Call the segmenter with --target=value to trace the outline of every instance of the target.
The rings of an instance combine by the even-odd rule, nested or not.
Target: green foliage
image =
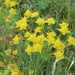
[[[0,27],[3,23],[4,25],[4,20],[5,20],[3,12],[0,11]]]
[[[3,70],[5,71],[1,74],[3,75],[5,75],[9,74],[9,70],[5,69],[7,70]]]
[[[71,36],[75,37],[75,0],[15,0],[18,1],[18,5],[15,6],[17,14],[11,16],[11,22],[7,23],[5,22],[6,18],[9,14],[9,12],[10,8],[8,8],[3,4],[4,0],[1,1],[0,4],[0,5],[2,8],[2,10],[0,12],[0,38],[2,35],[2,40],[0,40],[0,51],[1,49],[0,56],[0,61],[4,61],[4,59],[7,59],[7,62],[4,62],[4,64],[7,65],[2,68],[0,66],[0,69],[3,69],[0,71],[4,73],[1,75],[8,75],[10,70],[6,69],[6,67],[10,62],[15,63],[17,63],[18,69],[22,71],[23,71],[24,75],[28,75],[28,70],[31,69],[35,70],[35,75],[52,75],[52,68],[55,61],[55,58],[53,54],[55,52],[55,48],[53,48],[53,45],[49,46],[48,47],[48,42],[45,41],[43,47],[42,51],[43,50],[42,54],[33,52],[29,57],[25,51],[29,44],[33,45],[34,44],[26,39],[28,38],[23,38],[23,37],[26,32],[27,31],[31,31],[29,32],[34,33],[34,29],[37,27],[37,23],[36,25],[35,20],[39,17],[35,18],[31,19],[32,18],[27,18],[28,20],[28,26],[27,30],[23,31],[22,30],[20,31],[16,28],[15,27],[15,23],[19,20],[21,20],[24,16],[25,11],[28,9],[30,9],[32,12],[37,11],[39,12],[41,18],[42,17],[46,19],[52,17],[55,19],[56,23],[54,25],[56,26],[47,26],[47,24],[45,24],[42,30],[42,31],[45,35],[45,37],[47,36],[47,32],[54,31],[56,32],[57,36],[56,38],[60,37],[63,42],[67,44],[69,42],[65,42],[66,38],[67,40],[69,35],[68,33],[66,36],[60,34],[59,30],[58,32],[59,25],[63,20],[69,24],[69,28],[71,32]],[[64,59],[60,60],[56,63],[55,75],[67,75],[71,74],[74,75],[75,73],[75,62],[71,67],[70,66],[74,57],[75,57],[75,47],[74,47],[71,45],[65,48]],[[15,57],[12,53],[10,56],[6,56],[5,53],[5,51],[9,48],[13,49],[12,50],[11,54],[15,48],[18,49],[18,55],[15,55]],[[12,45],[12,41],[15,35],[19,35],[21,39],[19,45]],[[12,35],[10,38],[9,34],[13,34]],[[37,33],[37,36],[41,34]],[[13,26],[15,28],[10,28]],[[69,70],[69,67],[71,68]],[[11,45],[10,43],[11,41]]]

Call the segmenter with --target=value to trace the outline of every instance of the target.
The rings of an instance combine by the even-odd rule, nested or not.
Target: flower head
[[[19,28],[19,30],[25,30],[28,24],[27,23],[27,18],[25,17],[20,20],[16,22],[16,28]]]
[[[13,7],[18,4],[17,2],[13,1],[10,2],[10,7]]]
[[[55,24],[55,20],[52,18],[50,18],[44,22],[48,23],[48,25],[50,25]]]
[[[16,10],[13,8],[11,8],[10,12],[9,10],[10,15],[12,15],[16,14]]]
[[[19,54],[18,53],[18,50],[16,49],[17,50],[13,50],[12,54],[15,55]]]
[[[5,4],[8,8],[10,4],[10,0],[5,0],[4,4]]]
[[[14,44],[18,44],[20,39],[17,35],[13,38],[13,40]]]
[[[67,23],[63,21],[60,25],[59,23],[59,25],[61,28],[65,26],[68,27],[68,23]]]
[[[17,69],[17,68],[16,64],[12,63],[10,63],[7,68],[11,71],[9,72],[11,72]]]
[[[68,33],[70,33],[70,32],[66,26],[62,26],[64,27],[60,27],[62,28],[58,30],[64,35]]]
[[[65,46],[64,43],[61,42],[59,38],[56,40],[55,40],[53,44],[55,45],[53,47],[58,50],[64,50]]]
[[[2,75],[1,71],[0,74],[1,75]]]
[[[39,16],[38,10],[37,12],[33,12],[31,15],[31,17],[35,17]]]
[[[5,54],[8,56],[11,55],[11,51],[13,51],[9,48],[10,49],[5,50]]]
[[[75,38],[71,36],[69,36],[68,40],[67,40],[69,44],[70,45],[71,45],[75,46]]]
[[[37,23],[39,25],[43,25],[45,23],[44,18],[38,18],[35,23]]]
[[[24,14],[24,16],[28,17],[27,18],[31,17],[31,13],[33,13],[28,9]]]
[[[54,54],[56,58],[56,59],[60,59],[64,58],[64,56],[62,52],[60,51],[55,52]]]
[[[25,51],[29,54],[27,55],[30,55],[33,49],[33,46],[32,48],[29,44]]]
[[[12,71],[11,70],[11,75],[19,75],[19,71],[17,69]]]
[[[37,34],[37,32],[41,32],[41,27],[38,27],[34,30]]]
[[[30,75],[34,74],[34,70],[29,69],[28,74]]]
[[[11,22],[11,20],[10,16],[7,16],[5,22]]]
[[[31,33],[27,31],[24,36],[25,37],[30,37]]]

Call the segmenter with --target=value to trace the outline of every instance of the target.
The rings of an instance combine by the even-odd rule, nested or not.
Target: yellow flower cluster
[[[8,56],[10,56],[12,54],[13,55],[17,55],[18,54],[18,50],[17,49],[13,50],[9,48],[10,49],[5,50],[5,54]]]
[[[1,71],[0,74],[1,75],[2,75]]]
[[[23,3],[20,3],[24,1],[20,0],[22,1],[16,0],[3,0],[1,4],[0,10],[1,12],[3,11],[4,16],[3,18],[5,22],[0,25],[4,24],[4,25],[1,29],[1,31],[4,30],[0,36],[0,43],[2,42],[2,44],[0,44],[1,50],[4,53],[0,53],[1,57],[2,57],[0,61],[0,65],[1,69],[0,75],[5,75],[2,72],[6,70],[7,70],[10,72],[6,75],[24,75],[24,73],[20,70],[23,70],[24,72],[27,71],[25,74],[27,73],[29,75],[39,75],[37,70],[39,69],[42,64],[45,60],[49,60],[46,58],[49,58],[52,54],[52,56],[54,55],[57,61],[58,60],[64,58],[64,51],[67,47],[67,46],[71,45],[75,46],[75,37],[70,36],[65,34],[70,34],[70,31],[68,27],[70,25],[66,22],[64,22],[64,21],[59,24],[59,30],[57,27],[56,22],[57,22],[53,17],[45,18],[44,18],[40,16],[38,11],[36,11],[34,12],[29,9],[25,11],[23,15],[21,17],[21,13],[19,13],[17,13],[21,8],[18,10],[19,6],[18,6],[16,10],[16,6],[17,4],[19,5]],[[3,2],[5,6],[5,11],[2,5]],[[65,35],[65,37],[67,36],[66,40],[62,39]],[[14,34],[9,36],[9,32],[11,35],[11,33]],[[38,55],[39,53],[39,58],[41,59],[38,59]],[[24,59],[27,55],[28,57]],[[39,63],[41,63],[41,64],[39,67]],[[2,45],[6,45],[3,47],[2,46]],[[19,14],[20,14],[20,18],[19,15]],[[5,23],[8,22],[10,23]],[[11,31],[14,30],[13,32]],[[55,65],[56,61],[54,64]],[[55,53],[54,51],[55,49]],[[42,61],[43,59],[44,61]],[[22,12],[23,14],[23,11]],[[5,13],[7,14],[4,14]],[[7,15],[8,14],[10,15]],[[16,16],[18,17],[15,17]],[[54,26],[56,27],[53,27]],[[25,54],[22,54],[23,53]],[[2,59],[3,58],[5,59]],[[27,70],[28,68],[28,71]]]
[[[12,63],[10,63],[7,68],[8,68],[8,69],[11,73],[11,75],[24,75],[21,71],[20,72],[16,64]]]
[[[24,14],[24,16],[28,18],[30,17],[34,18],[32,17],[36,17],[39,16],[38,10],[37,12],[33,12],[33,13],[28,9]]]
[[[11,49],[7,49],[6,51],[5,49],[5,53],[7,56],[11,55],[11,51],[13,51]]]
[[[44,43],[45,41],[48,42],[48,46],[53,45],[53,46],[56,50],[56,52],[54,54],[57,59],[63,58],[64,56],[64,48],[66,47],[65,44],[66,43],[63,43],[60,39],[60,37],[57,38],[57,35],[55,31],[51,31],[46,33],[48,35],[44,35],[43,30],[45,23],[47,24],[45,25],[54,25],[56,21],[52,18],[54,17],[48,18],[46,21],[45,18],[43,18],[39,17],[39,13],[37,12],[33,12],[28,9],[29,10],[25,11],[24,16],[22,19],[16,22],[16,27],[14,28],[18,28],[20,30],[28,30],[26,31],[25,32],[25,36],[24,34],[25,39],[29,41],[30,42],[32,42],[32,45],[31,43],[29,44],[28,45],[26,49],[25,50],[27,53],[29,55],[34,52],[38,52],[41,53],[43,48]],[[64,35],[71,32],[69,31],[68,27],[68,23],[67,23],[63,21],[60,25],[59,23],[60,29],[57,30],[59,31]],[[36,24],[37,25],[35,29],[33,30],[34,32],[33,33],[27,29],[29,26],[29,21],[27,21],[31,18],[34,18],[32,17],[36,17],[34,22],[34,26]],[[20,38],[16,35],[13,39],[14,44],[19,44]],[[69,44],[71,44],[75,46],[75,43],[71,41],[74,40],[75,42],[75,39],[71,37],[69,37],[68,40]]]
[[[29,75],[33,75],[34,74],[34,70],[29,69],[28,74]]]
[[[65,46],[65,44],[61,42],[59,38],[55,40],[53,44],[55,45],[53,47],[58,50],[64,50]]]
[[[63,21],[61,24],[59,24],[61,28],[61,29],[58,30],[64,35],[67,33],[71,33],[70,32],[68,29],[68,24],[67,23]]]
[[[18,44],[20,39],[17,35],[13,38],[13,43],[16,44]]]
[[[4,5],[5,3],[6,7],[13,7],[18,4],[16,1],[12,0],[13,1],[9,0],[5,0]]]
[[[55,23],[55,21],[52,17],[45,21],[45,19],[40,17],[36,20],[35,24],[36,23],[39,25],[45,25],[43,24],[48,23],[48,25],[56,24]]]
[[[50,18],[44,22],[48,23],[48,25],[50,25],[55,24],[55,20],[52,18]]]
[[[55,45],[53,46],[56,50],[57,48],[57,50],[54,54],[57,59],[60,59],[64,57],[64,52],[65,44],[61,42],[59,38],[55,40],[53,44]]]
[[[0,11],[2,11],[2,7],[0,7]]]
[[[55,59],[60,59],[64,58],[64,54],[63,56],[64,53],[60,51],[58,51],[54,53],[55,57],[57,58]]]
[[[10,7],[9,14],[9,16],[7,16],[5,22],[11,22],[11,16],[16,14],[16,10],[15,7],[14,9],[15,5],[19,4],[15,1],[17,0],[13,1],[15,0],[5,0],[4,3],[6,6],[6,7]]]
[[[10,14],[11,15],[16,14],[16,10],[13,8],[11,8],[9,12]]]
[[[45,25],[43,24],[48,23],[48,25],[50,25],[55,24],[55,20],[53,18],[49,18],[49,19],[45,21],[45,19],[40,17],[39,17],[39,13],[37,12],[33,12],[33,13],[28,9],[24,14],[25,17],[20,20],[17,22],[16,23],[16,28],[19,28],[19,30],[25,30],[28,24],[27,23],[27,18],[32,17],[37,17],[38,15],[39,19],[38,17],[37,20],[34,22],[39,26],[37,27],[36,27],[34,31],[35,31],[35,33],[31,33],[28,31],[27,30],[24,36],[26,38],[28,38],[26,39],[33,43],[32,47],[31,45],[28,45],[28,46],[25,51],[28,53],[29,56],[32,52],[37,52],[41,53],[42,52],[42,48],[45,40],[46,41],[47,41],[49,45],[53,44],[53,43],[55,39],[53,38],[57,35],[53,32],[47,33],[47,38],[45,38],[45,36],[42,32],[42,34],[37,36],[36,34],[39,32],[41,32],[42,28],[41,25]],[[20,37],[16,36],[15,37],[13,40],[14,44],[18,44],[20,39],[18,38]]]
[[[35,31],[34,29],[35,33],[41,32],[42,28],[40,27],[36,27]]]
[[[47,41],[49,45],[53,44],[54,40],[55,41],[54,37],[56,36],[55,32],[51,32],[47,33]]]
[[[28,53],[29,56],[31,53],[32,52],[37,52],[41,53],[42,51],[43,44],[45,40],[45,39],[44,35],[40,35],[36,37],[36,34],[29,34],[28,39],[26,39],[32,42],[33,42],[33,46],[31,46],[29,45],[25,51]],[[25,34],[25,38],[27,35],[28,34]]]
[[[45,21],[43,18],[38,18],[35,23],[37,23],[39,25],[44,25]]]
[[[20,30],[25,30],[28,24],[27,23],[27,18],[25,17],[20,20],[16,22],[16,28],[18,28]]]
[[[10,16],[7,16],[5,22],[11,22],[11,20]]]
[[[71,45],[75,46],[75,38],[71,36],[70,35],[67,41],[69,42],[69,45]]]
[[[4,62],[0,61],[0,67],[4,67]]]

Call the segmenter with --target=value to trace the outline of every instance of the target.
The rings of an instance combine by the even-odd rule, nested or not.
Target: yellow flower
[[[37,27],[34,31],[35,31],[35,33],[41,32],[41,27]]]
[[[12,54],[15,55],[19,54],[18,53],[18,50],[16,49],[17,50],[13,50]]]
[[[24,75],[24,73],[20,71],[19,70],[19,75]]]
[[[10,63],[7,67],[8,69],[11,73],[11,75],[24,75],[20,70],[19,72],[17,65],[13,63]]]
[[[45,36],[43,34],[38,36],[37,36],[35,40],[34,45],[35,43],[38,44],[36,43],[43,45],[43,44],[45,40]]]
[[[23,22],[27,22],[27,18],[25,17],[23,17],[21,21]]]
[[[36,39],[36,34],[30,34],[29,38],[26,40],[32,41],[34,43]]]
[[[4,62],[0,61],[0,67],[3,67],[4,66]]]
[[[10,15],[12,15],[16,14],[16,10],[13,8],[11,8],[10,12],[9,10]]]
[[[32,34],[31,33],[27,31],[24,36],[24,37],[28,37]]]
[[[0,35],[0,40],[1,42],[2,38]]]
[[[53,47],[58,50],[64,50],[65,46],[64,43],[61,42],[59,38],[56,40],[55,40],[53,44],[55,45]]]
[[[51,38],[50,37],[54,38],[56,35],[56,33],[54,32],[50,32],[48,33],[47,34],[47,38]]]
[[[18,4],[17,2],[13,1],[10,2],[10,7],[12,7]]]
[[[34,74],[34,70],[29,69],[28,74],[30,75]]]
[[[69,45],[71,45],[75,46],[75,38],[71,36],[70,35],[67,41],[69,42]]]
[[[0,7],[0,11],[2,11],[2,7]]]
[[[61,28],[65,26],[68,27],[68,23],[67,23],[63,21],[61,24],[59,24]]]
[[[19,75],[19,71],[17,70],[13,70],[12,72],[11,70],[11,75]]]
[[[0,74],[1,75],[2,75],[1,71]]]
[[[11,22],[11,20],[10,16],[7,16],[5,22]]]
[[[44,18],[38,18],[35,23],[37,23],[39,25],[43,25],[45,23]]]
[[[68,29],[68,23],[67,23],[63,21],[61,24],[59,24],[61,28],[57,30],[59,30],[64,36],[66,33],[70,33],[70,31]]]
[[[42,49],[43,45],[39,44],[35,44],[32,46],[28,45],[28,46],[25,51],[28,53],[29,56],[32,52],[37,52],[41,53],[42,51]]]
[[[62,52],[60,51],[55,52],[54,54],[56,58],[56,59],[60,59],[64,58],[64,56]]]
[[[16,64],[12,63],[7,66],[7,67],[10,71],[11,72],[17,69],[17,68]]]
[[[26,21],[25,23],[21,23],[19,31],[20,30],[22,30],[26,29],[27,25]]]
[[[23,18],[17,22],[16,23],[16,28],[19,28],[19,30],[25,30],[28,24],[27,23],[27,18],[25,17]]]
[[[56,36],[55,32],[50,32],[48,33],[47,34],[47,40],[46,40],[48,43],[48,45],[54,44],[52,43],[55,41],[54,37]]]
[[[7,49],[6,51],[5,49],[5,53],[7,56],[11,55],[11,51],[13,51],[11,49]]]
[[[39,16],[39,15],[38,11],[33,13],[32,12],[31,17],[35,17]]]
[[[20,28],[20,26],[22,22],[21,20],[20,20],[16,22],[16,27],[14,28]]]
[[[18,44],[20,39],[17,35],[13,38],[13,40],[14,44]]]
[[[64,35],[67,33],[71,33],[70,32],[66,26],[62,26],[64,27],[61,27],[61,29],[57,29]]]
[[[55,39],[53,37],[49,37],[46,41],[48,42],[48,45],[50,45],[54,43]]]
[[[27,18],[31,17],[31,13],[33,13],[28,9],[24,14],[24,16],[28,17]]]
[[[32,52],[37,52],[41,53],[42,51],[42,47],[44,47],[40,44],[35,44],[34,43]]]
[[[30,55],[33,49],[29,44],[25,51],[29,54],[27,55]]]
[[[4,4],[5,4],[8,8],[10,4],[10,0],[5,0]]]
[[[48,25],[50,25],[55,24],[55,20],[52,18],[50,18],[44,22],[48,23]]]

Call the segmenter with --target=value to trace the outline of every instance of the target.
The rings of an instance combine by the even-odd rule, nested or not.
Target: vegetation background
[[[65,22],[69,23],[69,28],[71,32],[71,35],[75,37],[75,0],[17,0],[19,4],[18,5],[16,8],[20,11],[18,11],[19,16],[17,16],[17,19],[14,15],[13,18],[14,16],[17,20],[23,16],[24,12],[28,9],[32,10],[34,13],[34,11],[38,11],[40,15],[40,16],[44,18],[44,17],[48,18],[46,17],[54,17],[54,18],[56,21],[56,27],[58,27],[59,23],[63,22],[61,21],[67,21]],[[66,49],[65,54],[65,59],[61,60],[60,59],[60,63],[59,61],[56,66],[57,66],[55,71],[55,75],[75,75],[75,62],[74,64],[75,60],[74,62],[75,58],[75,47],[70,46],[70,47]],[[5,28],[3,27],[4,23],[4,15],[0,10],[0,36],[4,35],[3,36],[3,38],[5,42],[1,42],[0,40],[0,51],[1,51],[7,48],[8,47],[10,47],[10,45],[6,44],[7,42],[7,40],[9,40],[8,36],[8,32],[12,33],[14,34],[9,27],[9,25],[7,24],[8,26],[5,26]],[[40,70],[39,73],[41,72],[42,73],[38,75],[51,75],[52,65],[53,67],[54,59],[52,58],[44,62],[41,68],[44,67],[44,70]],[[17,61],[16,61],[18,64],[19,67],[21,63],[22,65],[23,63],[21,61],[25,59],[24,57],[25,56],[21,54],[22,52],[16,57]],[[22,66],[24,74],[27,75],[27,68],[24,67],[29,64],[24,63],[27,65],[24,65]],[[0,52],[0,58],[2,61],[2,58],[7,59],[7,57],[5,57],[5,55]],[[0,0],[1,1],[0,6],[1,7],[5,7],[1,5],[3,4],[2,3],[5,1],[3,0],[2,1]],[[69,66],[72,64],[71,68],[69,70]],[[6,13],[7,12],[7,8],[4,12]],[[62,39],[66,39],[64,38],[66,37],[62,38]],[[22,57],[21,59],[20,57],[21,55]],[[22,45],[21,47],[23,47]],[[1,71],[1,67],[0,69]],[[4,11],[4,8],[3,9]],[[19,60],[18,58],[19,57]],[[40,60],[40,57],[39,58]]]

